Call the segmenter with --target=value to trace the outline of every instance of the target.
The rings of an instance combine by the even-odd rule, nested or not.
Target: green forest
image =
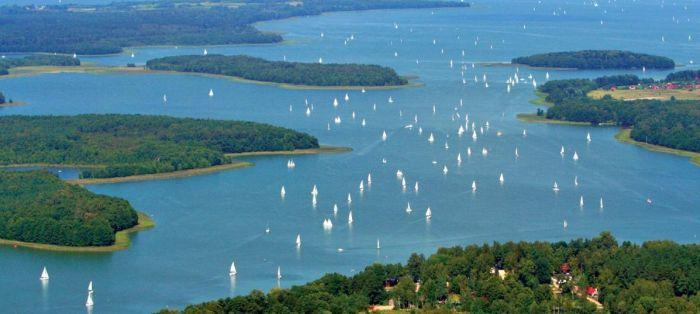
[[[137,213],[125,199],[95,194],[80,186],[68,184],[49,172],[43,171],[0,171],[0,238],[19,241],[67,246],[106,246],[115,243],[115,232],[135,226],[138,222]]]
[[[247,295],[222,299],[186,307],[183,313],[356,313],[365,311],[370,305],[385,304],[392,300],[397,308],[412,309],[422,312],[511,313],[591,313],[596,311],[596,305],[583,297],[587,287],[596,288],[603,310],[613,313],[699,313],[700,307],[700,246],[693,244],[680,245],[669,241],[650,241],[639,245],[628,242],[619,243],[610,233],[605,232],[592,239],[579,239],[566,242],[511,242],[441,248],[429,257],[413,253],[405,264],[374,264],[349,277],[338,273],[327,274],[315,281],[288,289],[273,289],[268,294],[255,290]],[[502,279],[497,273],[503,270],[505,275]],[[172,309],[160,313],[176,313]]]
[[[0,59],[0,75],[5,75],[9,74],[9,69],[14,67],[31,66],[79,66],[81,60],[67,56],[57,55],[36,54],[22,57],[23,58],[6,58]]]
[[[107,114],[103,115],[88,114],[75,116],[0,116],[0,165],[41,163],[50,164],[92,165],[98,167],[81,170],[81,178],[106,178],[159,173],[214,166],[229,163],[230,159],[224,154],[257,151],[273,151],[318,148],[318,140],[310,135],[271,125],[251,122],[196,119],[158,116]]]
[[[512,59],[511,63],[539,67],[582,69],[640,69],[644,68],[651,69],[672,69],[676,66],[673,60],[666,57],[616,50],[585,50],[581,51],[557,52],[540,54]]]
[[[465,3],[445,1],[405,0],[304,0],[302,6],[295,2],[280,0],[255,1],[251,0],[215,0],[211,1],[181,0],[177,1],[117,2],[106,5],[92,5],[6,6],[0,7],[0,23],[3,27],[0,33],[0,52],[43,52],[73,54],[105,54],[121,52],[124,47],[155,45],[217,45],[251,43],[275,43],[283,40],[279,34],[261,32],[250,24],[260,21],[307,15],[317,15],[325,12],[396,8],[459,7],[469,6]]]
[[[551,119],[581,122],[589,122],[594,125],[605,123],[632,128],[631,137],[636,141],[654,144],[672,148],[696,152],[700,152],[700,102],[691,100],[677,100],[673,98],[667,101],[659,100],[616,100],[607,95],[601,99],[593,99],[587,96],[588,92],[600,88],[606,88],[612,86],[622,86],[640,83],[649,84],[655,81],[648,79],[643,80],[631,75],[620,75],[598,78],[594,80],[584,79],[574,79],[550,81],[538,87],[539,91],[547,94],[546,100],[554,105],[546,110],[546,118]],[[693,74],[684,72],[670,74],[659,83],[670,82],[687,82],[694,79]]]
[[[238,77],[250,80],[312,86],[387,86],[404,85],[408,83],[406,79],[399,77],[393,69],[377,65],[349,64],[329,64],[276,61],[270,61],[254,57],[242,55],[229,56],[219,55],[186,55],[184,56],[172,56],[149,60],[146,65],[147,69],[171,71],[204,73]]]

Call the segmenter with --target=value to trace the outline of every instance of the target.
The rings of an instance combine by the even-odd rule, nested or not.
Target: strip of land
[[[109,246],[91,246],[83,247],[65,246],[17,241],[0,239],[0,245],[4,245],[16,247],[23,247],[32,249],[63,252],[80,253],[101,253],[112,252],[125,249],[129,247],[131,242],[131,234],[140,231],[146,230],[155,227],[155,223],[149,216],[144,213],[138,212],[138,224],[130,228],[119,231],[115,234],[115,243]]]
[[[651,151],[672,154],[687,157],[689,157],[691,162],[696,165],[700,167],[700,153],[669,148],[667,147],[651,144],[637,141],[631,138],[631,129],[627,129],[623,128],[615,136],[616,139],[621,142],[635,145],[647,149]]]
[[[160,180],[187,177],[212,173],[228,170],[244,168],[254,166],[254,163],[245,161],[235,161],[231,163],[204,168],[192,169],[163,173],[110,178],[98,178],[76,179],[67,181],[70,183],[81,185],[108,184],[115,183],[155,180]],[[353,150],[347,147],[321,146],[320,148],[308,149],[303,149],[288,151],[264,151],[226,154],[227,157],[235,158],[261,156],[286,155],[332,154],[343,153]],[[61,165],[52,165],[56,167]]]
[[[418,76],[403,76],[409,82],[404,85],[376,86],[326,86],[304,85],[298,85],[286,83],[278,83],[252,80],[239,77],[214,74],[187,72],[183,72],[156,70],[152,70],[141,67],[113,66],[104,66],[91,64],[93,65],[69,66],[38,66],[18,67],[10,69],[8,75],[0,76],[0,79],[7,78],[13,78],[34,76],[44,74],[73,73],[104,74],[161,74],[192,75],[216,78],[221,79],[225,79],[240,83],[274,86],[285,89],[306,90],[389,90],[418,87],[424,86],[424,84],[417,81]]]
[[[600,89],[594,90],[588,93],[589,98],[600,99],[608,95],[615,99],[630,101],[635,100],[669,100],[673,97],[677,100],[700,100],[700,89],[620,89],[609,90],[611,89]]]
[[[546,116],[539,116],[536,114],[521,113],[516,115],[517,119],[523,122],[530,123],[535,123],[554,124],[558,125],[581,126],[590,126],[591,124],[587,122],[579,122],[560,120],[551,119],[547,119]]]

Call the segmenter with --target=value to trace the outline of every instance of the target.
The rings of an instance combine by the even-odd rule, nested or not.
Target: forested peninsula
[[[146,63],[146,67],[151,70],[157,70],[202,73],[235,77],[256,81],[311,86],[365,86],[369,87],[386,86],[398,86],[408,84],[407,80],[399,76],[393,69],[377,65],[353,64],[335,64],[307,63],[280,61],[270,61],[259,58],[243,55],[228,56],[220,55],[186,55],[184,56],[171,56],[150,60]]]
[[[95,194],[80,186],[66,183],[51,173],[44,171],[0,171],[0,240],[6,240],[74,247],[99,246],[108,246],[115,243],[115,233],[136,226],[139,222],[137,213],[127,201],[119,198]]]
[[[546,94],[545,101],[554,104],[545,111],[538,109],[537,115],[547,119],[590,123],[594,125],[603,124],[615,125],[631,129],[630,137],[636,141],[685,151],[700,152],[700,100],[680,100],[672,95],[696,91],[700,86],[700,71],[683,71],[670,74],[663,80],[641,79],[633,75],[622,75],[601,77],[593,80],[585,79],[574,79],[550,81],[538,87],[538,91]],[[625,90],[630,94],[663,90],[671,94],[669,100],[638,98],[617,99],[607,95],[600,98],[589,97],[592,92],[605,91],[615,91]]]
[[[207,168],[229,164],[233,159],[226,154],[265,151],[287,151],[319,148],[318,140],[310,135],[292,130],[262,123],[153,116],[109,114],[102,115],[88,114],[73,116],[0,116],[0,165],[57,165],[76,166],[82,169],[80,178],[110,178],[173,172],[182,170]]]
[[[511,63],[535,67],[552,68],[561,68],[585,70],[616,69],[673,69],[676,63],[670,58],[626,51],[614,50],[584,50],[582,51],[556,52],[540,54],[512,59]]]
[[[357,313],[369,310],[400,310],[433,313],[592,313],[600,310],[613,313],[696,313],[700,311],[700,271],[700,246],[693,244],[680,245],[669,241],[650,241],[640,245],[627,242],[620,243],[608,232],[592,239],[579,239],[566,242],[511,242],[441,248],[428,258],[414,253],[405,264],[374,264],[349,277],[335,273],[326,275],[315,281],[288,289],[273,289],[268,294],[255,290],[247,295],[212,301],[186,307],[182,313]],[[168,309],[159,313],[181,313]]]
[[[384,9],[455,7],[468,7],[468,3],[447,1],[405,0],[315,0],[295,1],[273,0],[266,1],[230,0],[201,1],[193,0],[176,0],[178,1],[116,2],[105,5],[48,5],[6,6],[0,7],[0,23],[3,27],[0,33],[0,52],[41,52],[71,54],[101,54],[120,53],[124,47],[155,45],[213,45],[275,43],[284,40],[279,34],[262,32],[251,25],[256,22],[298,16],[317,15],[325,12]]]
[[[79,59],[68,56],[56,55],[36,54],[34,55],[30,55],[19,58],[4,58],[0,59],[0,75],[5,75],[9,74],[9,68],[28,66],[78,66],[81,64]]]

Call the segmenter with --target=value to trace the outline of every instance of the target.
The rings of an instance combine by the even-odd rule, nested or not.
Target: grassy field
[[[34,243],[0,239],[0,245],[6,245],[16,247],[24,247],[33,249],[62,252],[85,253],[100,253],[111,252],[125,249],[129,247],[131,242],[131,234],[140,231],[141,231],[155,227],[155,222],[145,214],[140,212],[138,214],[138,224],[134,227],[117,232],[115,236],[115,244],[108,246],[98,246],[80,247],[53,245],[48,244]]]
[[[343,153],[352,151],[352,149],[347,147],[323,146],[313,149],[304,149],[288,151],[276,151],[254,152],[238,153],[230,154],[226,154],[226,156],[234,158],[243,157],[258,156],[281,155],[297,155],[320,154],[324,154]]]
[[[532,123],[539,123],[556,124],[560,125],[581,126],[591,126],[591,124],[587,122],[578,122],[559,120],[548,119],[544,116],[538,116],[534,113],[528,114],[522,113],[517,115],[517,119],[523,122]]]
[[[529,101],[532,104],[538,106],[552,107],[554,104],[545,100],[546,96],[547,98],[547,93],[544,93],[539,91],[535,91],[536,98]]]
[[[631,138],[631,129],[621,129],[620,132],[615,135],[615,138],[619,141],[639,146],[652,151],[673,154],[688,157],[690,158],[692,163],[700,167],[700,153],[693,152],[675,149],[647,143],[637,141]]]
[[[595,99],[599,99],[607,95],[609,95],[615,99],[628,100],[648,99],[669,100],[672,96],[679,100],[700,100],[700,90],[656,90],[646,89],[642,90],[638,89],[637,90],[619,89],[615,91],[605,90],[600,90],[589,91],[588,96]]]

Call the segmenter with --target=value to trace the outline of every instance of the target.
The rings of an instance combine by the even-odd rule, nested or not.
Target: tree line
[[[216,45],[250,43],[270,43],[283,41],[280,35],[260,31],[250,24],[260,21],[307,15],[315,15],[330,11],[341,11],[396,8],[452,7],[469,5],[464,3],[445,1],[404,0],[311,0],[298,3],[280,0],[264,1],[185,1],[128,2],[96,5],[0,6],[0,25],[4,25],[0,37],[0,52],[36,52],[92,54],[120,53],[124,47],[152,45]]]
[[[678,82],[682,83],[694,78],[693,73],[683,72],[669,74],[666,79],[658,82],[648,79],[640,79],[633,75],[621,75],[598,78],[594,80],[584,79],[574,79],[550,81],[540,86],[539,91],[546,93],[546,100],[555,105],[547,109],[546,118],[552,119],[581,122],[589,122],[595,125],[603,123],[608,123],[626,127],[632,127],[631,136],[636,141],[649,143],[677,149],[700,152],[700,102],[691,100],[677,100],[672,97],[669,101],[659,100],[617,100],[607,95],[600,99],[593,99],[587,96],[590,91],[600,88],[608,88],[612,86],[623,86],[641,84],[654,84],[668,82]]]
[[[665,57],[619,50],[584,50],[582,51],[575,51],[546,53],[512,59],[512,64],[521,64],[536,67],[566,68],[579,69],[640,69],[644,68],[651,69],[674,69],[675,63],[672,59]]]
[[[243,55],[226,56],[222,55],[186,55],[184,56],[172,56],[149,60],[146,64],[147,69],[158,70],[204,73],[238,77],[251,80],[299,85],[322,86],[390,86],[407,84],[407,80],[398,76],[393,69],[377,65],[351,64],[329,64],[276,61],[270,61],[259,58]]]
[[[411,255],[406,264],[374,264],[354,275],[328,274],[310,283],[285,289],[273,289],[268,294],[255,290],[249,294],[187,306],[181,313],[352,313],[365,312],[370,305],[385,304],[392,300],[397,309],[410,309],[420,312],[517,313],[596,313],[596,306],[582,297],[587,286],[596,288],[605,311],[613,313],[695,313],[700,311],[700,246],[693,244],[683,245],[668,241],[650,241],[639,245],[628,242],[619,243],[610,233],[605,232],[591,239],[579,239],[566,242],[512,242],[442,248],[427,258],[418,254]],[[553,289],[552,280],[558,281],[559,289]],[[173,310],[161,310],[161,313],[180,313]],[[503,279],[498,273],[499,269],[506,272]]]
[[[0,116],[0,165],[41,163],[58,164],[91,165],[99,167],[82,170],[80,176],[84,178],[104,178],[168,172],[221,165],[232,161],[224,154],[257,151],[276,151],[315,148],[319,147],[317,139],[305,133],[261,123],[154,116],[109,114],[103,115],[88,114],[75,116]]]
[[[23,58],[4,58],[0,59],[0,75],[5,75],[9,74],[9,69],[14,67],[31,66],[80,66],[80,59],[59,55],[35,54],[22,57]]]
[[[132,227],[138,223],[137,213],[126,200],[118,198],[95,194],[82,187],[66,183],[51,173],[44,171],[0,171],[0,238],[27,242],[69,246],[106,246],[115,243],[115,232]]]

